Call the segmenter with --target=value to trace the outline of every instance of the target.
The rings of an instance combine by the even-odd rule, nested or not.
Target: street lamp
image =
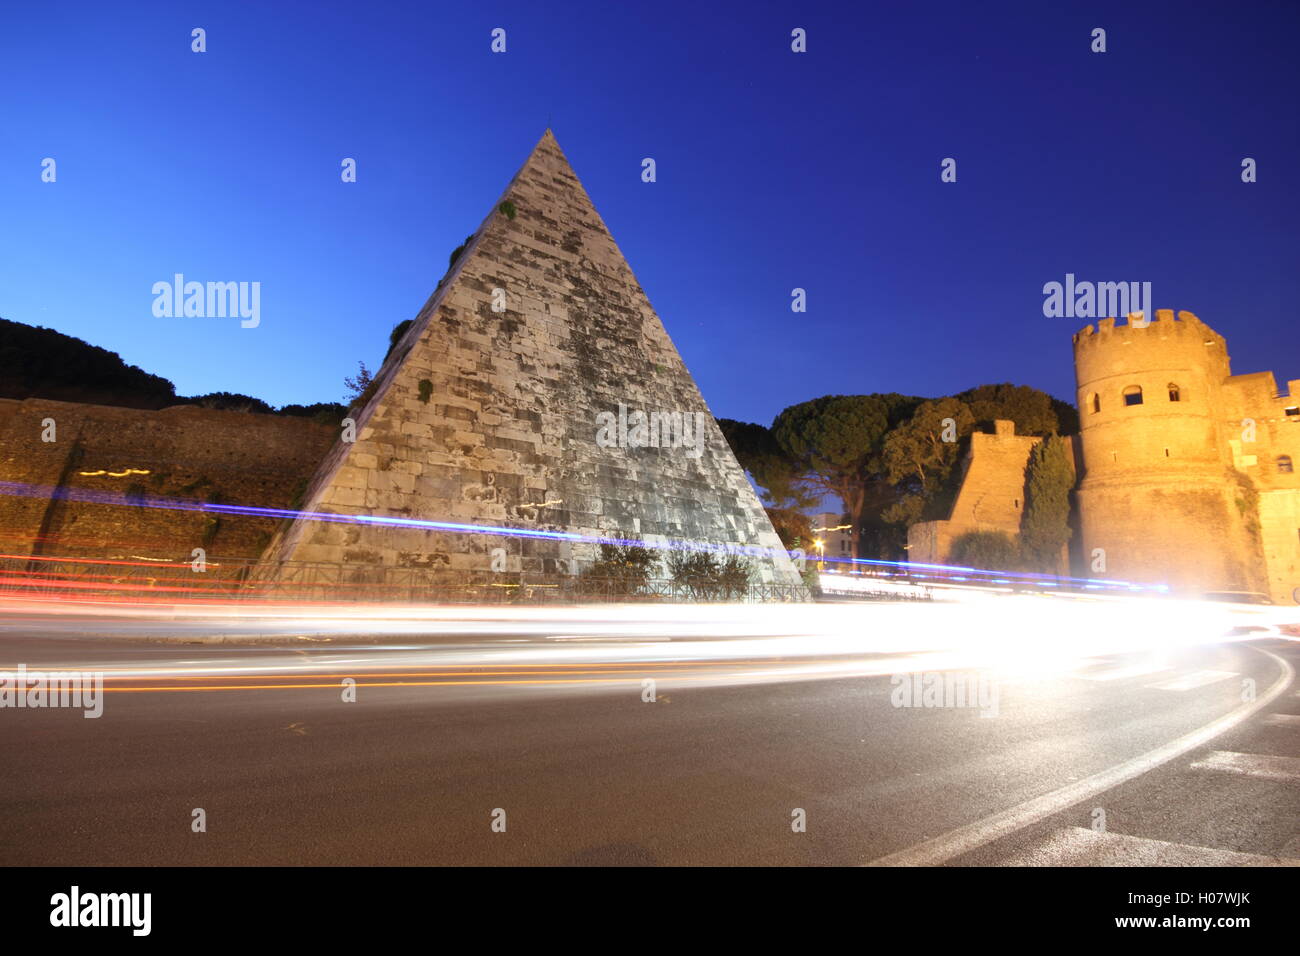
[[[852,524],[843,524],[838,526],[813,528],[811,529],[814,533],[819,532],[837,532],[852,528]],[[821,554],[821,559],[819,565],[819,570],[824,570],[824,541],[821,539],[815,539],[815,545]]]

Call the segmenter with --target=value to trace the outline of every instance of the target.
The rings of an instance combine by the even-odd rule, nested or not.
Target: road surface
[[[1009,598],[966,609],[861,606],[728,614],[724,611],[453,611],[360,635],[356,618],[329,624],[288,617],[249,624],[153,614],[140,618],[56,615],[13,608],[0,627],[0,668],[103,671],[106,677],[102,716],[91,720],[74,708],[0,709],[0,849],[7,864],[110,865],[369,864],[466,865],[1037,865],[1154,864],[1297,865],[1300,852],[1300,701],[1293,678],[1300,644],[1274,635],[1247,641],[1172,638],[1132,613],[1080,625],[1076,608],[1023,616]]]

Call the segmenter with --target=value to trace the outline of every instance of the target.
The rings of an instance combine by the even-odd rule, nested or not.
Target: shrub
[[[390,333],[390,343],[385,355],[385,361],[413,323],[413,320],[409,319],[401,322],[394,326]]]
[[[428,379],[421,379],[418,383],[418,396],[420,401],[425,404],[429,403],[431,396],[433,387],[432,382]]]
[[[809,566],[804,569],[800,574],[804,586],[814,595],[818,595],[821,593],[820,574],[815,567]]]
[[[579,582],[579,590],[586,593],[608,593],[618,596],[632,596],[644,593],[649,583],[658,559],[651,549],[634,545],[625,546],[602,544],[600,548],[600,557],[582,575]]]
[[[1259,495],[1252,481],[1248,475],[1233,468],[1227,470],[1228,481],[1236,485],[1237,491],[1234,497],[1234,502],[1242,518],[1245,529],[1252,537],[1258,538],[1260,533],[1260,527],[1258,519]]]
[[[733,553],[721,558],[714,553],[705,551],[690,551],[686,552],[669,552],[666,561],[669,575],[675,584],[684,589],[693,600],[740,600],[746,595],[751,571],[747,561]]]
[[[375,383],[373,375],[363,362],[359,362],[359,371],[356,377],[345,377],[344,383],[348,393],[344,398],[350,407],[362,407],[373,392]]]
[[[267,403],[254,397],[237,393],[221,392],[214,392],[208,394],[184,398],[183,403],[196,405],[204,408],[248,413],[267,414],[272,414],[276,411]]]
[[[720,600],[742,600],[746,597],[751,577],[751,569],[748,561],[736,554],[729,554],[718,563],[717,586]]]
[[[516,205],[508,199],[500,204],[499,211],[509,219],[514,220],[517,213]]]
[[[453,250],[449,258],[448,271],[452,268],[463,253],[474,237],[474,234],[467,236],[464,242]]]
[[[950,559],[951,563],[989,570],[1014,570],[1019,566],[1020,557],[1018,544],[1009,534],[997,531],[972,531],[961,535],[953,542]]]
[[[279,415],[305,418],[320,424],[333,425],[338,425],[346,415],[348,410],[346,406],[340,403],[315,403],[311,405],[292,404],[281,407],[278,411]]]

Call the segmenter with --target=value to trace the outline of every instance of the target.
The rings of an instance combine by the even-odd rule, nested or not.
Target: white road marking
[[[1288,661],[1262,648],[1251,648],[1272,659],[1281,669],[1279,679],[1255,701],[1245,703],[1207,725],[1144,754],[1008,809],[870,862],[867,866],[930,866],[937,865],[1051,816],[1067,808],[1148,772],[1201,746],[1246,721],[1287,691],[1294,679],[1295,671]]]
[[[1268,779],[1300,782],[1300,758],[1258,754],[1249,754],[1220,751],[1212,751],[1204,758],[1193,763],[1190,769],[1227,772]]]
[[[1161,683],[1145,685],[1149,688],[1168,691],[1185,691],[1195,689],[1233,677],[1240,676],[1235,672],[1230,672],[1214,670],[1199,670]]]
[[[1170,665],[1152,662],[1153,663],[1119,666],[1078,675],[1081,679],[1093,681],[1108,681],[1128,678],[1163,672],[1171,670]]]
[[[1189,866],[1255,867],[1300,866],[1300,860],[1175,843],[1109,832],[1097,832],[1083,827],[1071,827],[1056,830],[1037,846],[1021,851],[1005,861],[1002,865],[1013,866],[1150,866],[1178,867]]]

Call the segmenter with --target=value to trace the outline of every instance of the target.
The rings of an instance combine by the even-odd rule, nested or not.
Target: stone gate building
[[[1300,379],[1279,390],[1271,372],[1232,375],[1225,339],[1191,313],[1159,310],[1152,321],[1105,319],[1078,332],[1073,340],[1081,434],[1075,442],[1076,575],[1167,585],[1176,592],[1242,591],[1267,594],[1276,603],[1300,602]],[[909,530],[909,559],[932,564],[948,561],[953,540],[967,531],[992,530],[1017,534],[1024,500],[1024,468],[1035,439],[1015,436],[1008,423],[999,423],[997,435],[974,435],[962,487],[949,521],[918,523]]]

